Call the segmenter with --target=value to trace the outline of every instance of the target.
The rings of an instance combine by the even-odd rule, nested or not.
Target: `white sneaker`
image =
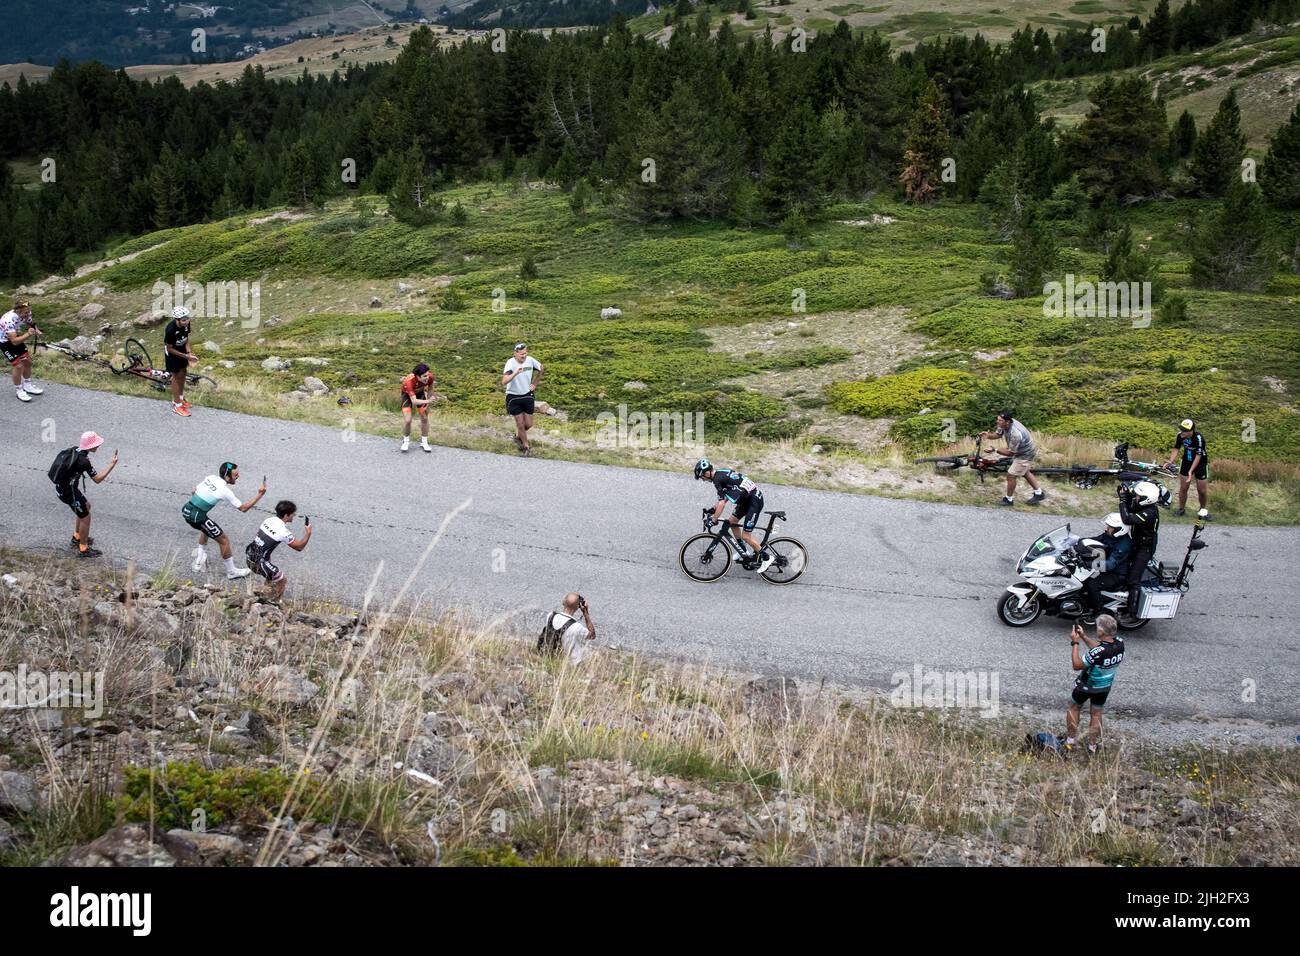
[[[199,573],[203,571],[206,566],[207,556],[205,550],[196,546],[192,552],[193,559],[192,568],[193,573]]]
[[[410,444],[409,436],[403,439],[400,448],[400,452],[408,452]]]
[[[30,395],[38,395],[43,394],[44,389],[36,385],[34,381],[28,380],[23,383],[23,389]]]
[[[426,440],[422,439],[420,445],[423,451],[431,453],[433,449],[429,445]]]
[[[228,580],[235,580],[245,578],[251,574],[251,570],[247,568],[237,568],[227,574]]]
[[[29,402],[32,400],[29,394],[23,388],[19,387],[15,392],[17,398],[23,402]]]
[[[766,550],[762,553],[766,556],[761,558],[761,562],[755,572],[760,574],[767,570],[775,561],[775,557],[770,551]]]

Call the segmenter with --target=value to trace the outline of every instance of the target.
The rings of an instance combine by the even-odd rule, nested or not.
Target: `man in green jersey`
[[[226,501],[243,513],[252,509],[266,492],[265,478],[260,486],[255,497],[246,503],[241,503],[231,489],[240,476],[238,466],[232,462],[226,462],[221,465],[217,474],[206,477],[196,487],[191,498],[182,508],[182,516],[189,525],[200,532],[199,545],[193,552],[194,560],[192,567],[195,573],[201,572],[206,564],[206,544],[209,538],[215,539],[218,543],[228,578],[233,580],[245,577],[251,573],[249,569],[235,566],[228,537],[221,527],[208,515],[211,509],[221,501]]]
[[[1087,703],[1090,709],[1088,752],[1096,753],[1101,737],[1103,712],[1116,672],[1124,657],[1124,644],[1117,634],[1117,620],[1112,616],[1104,613],[1096,619],[1096,639],[1088,637],[1077,623],[1071,630],[1072,668],[1079,672],[1067,711],[1067,723],[1065,745],[1067,752],[1073,749],[1078,730],[1082,706]]]

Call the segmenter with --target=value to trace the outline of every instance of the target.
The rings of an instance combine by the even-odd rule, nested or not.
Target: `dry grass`
[[[0,668],[104,670],[109,709],[87,725],[113,731],[68,743],[55,733],[36,731],[29,712],[0,714],[0,763],[33,774],[50,794],[47,810],[17,822],[20,845],[8,862],[47,860],[105,830],[121,811],[114,799],[123,765],[185,760],[216,769],[243,765],[282,768],[292,787],[251,836],[250,862],[273,865],[291,860],[287,813],[334,827],[359,859],[375,864],[689,862],[844,864],[967,862],[998,864],[1295,862],[1294,822],[1300,770],[1288,753],[1258,749],[1183,753],[1116,740],[1093,761],[1046,760],[1021,753],[1024,725],[941,710],[898,710],[882,698],[755,688],[736,675],[601,650],[579,666],[539,657],[495,623],[452,616],[430,623],[404,602],[361,609],[361,625],[345,632],[294,621],[299,610],[324,620],[343,609],[313,600],[279,609],[203,589],[180,610],[181,638],[153,626],[159,601],[174,603],[194,589],[167,574],[142,583],[120,570],[78,580],[60,563],[42,564],[0,553],[4,571],[25,567],[37,575],[0,595]],[[742,833],[720,849],[695,838],[669,814],[688,801]],[[320,691],[297,706],[275,702],[264,670],[272,664],[309,676]],[[649,794],[674,827],[654,837],[630,824],[620,801]],[[254,711],[266,725],[254,749],[236,745],[224,728],[242,710]],[[464,758],[456,767],[421,764],[431,734]],[[1178,801],[1191,799],[1208,814],[1197,826],[1176,826]]]

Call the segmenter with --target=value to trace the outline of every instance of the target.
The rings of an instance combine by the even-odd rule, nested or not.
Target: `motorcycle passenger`
[[[694,475],[697,480],[712,481],[718,496],[718,501],[710,520],[710,524],[720,519],[728,501],[734,505],[733,515],[728,519],[737,537],[746,543],[759,560],[756,570],[760,573],[766,570],[774,561],[774,557],[766,548],[762,548],[752,533],[762,513],[764,502],[762,493],[751,479],[739,472],[728,469],[717,469],[706,459],[701,458],[694,466]]]
[[[1105,516],[1103,532],[1095,538],[1106,553],[1100,573],[1084,581],[1084,590],[1087,598],[1089,611],[1081,619],[1082,623],[1092,625],[1102,609],[1100,595],[1102,591],[1113,591],[1126,583],[1129,569],[1132,544],[1128,527],[1124,524],[1118,511]]]
[[[1131,487],[1121,486],[1119,493],[1119,512],[1121,521],[1129,527],[1132,543],[1131,562],[1126,577],[1128,592],[1128,607],[1130,615],[1136,616],[1141,578],[1158,545],[1158,533],[1160,518],[1157,502],[1160,496],[1159,486],[1150,481],[1140,481]]]

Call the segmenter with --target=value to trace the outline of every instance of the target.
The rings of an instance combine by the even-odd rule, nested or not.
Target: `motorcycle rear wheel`
[[[1022,599],[1020,595],[1007,591],[1002,596],[997,605],[998,616],[1003,624],[1012,627],[1025,627],[1034,623],[1041,615],[1043,610],[1041,601],[1036,597],[1026,604],[1021,603]]]

